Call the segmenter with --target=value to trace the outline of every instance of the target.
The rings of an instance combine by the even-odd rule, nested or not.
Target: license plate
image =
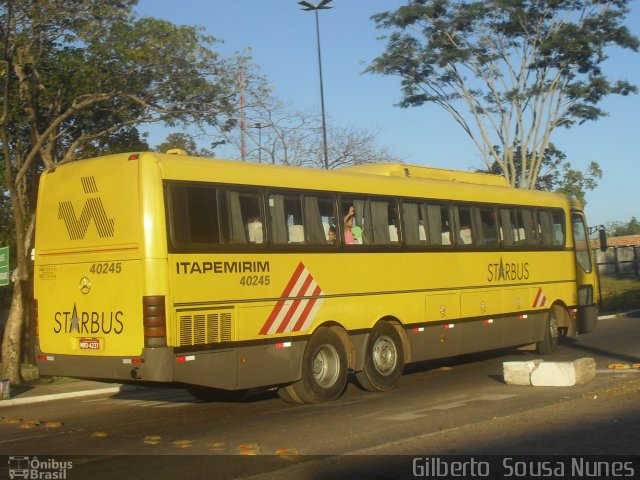
[[[100,339],[96,338],[83,338],[79,339],[79,348],[83,350],[99,350],[100,348]]]

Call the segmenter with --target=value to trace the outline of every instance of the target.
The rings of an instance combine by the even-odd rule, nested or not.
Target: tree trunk
[[[2,377],[9,379],[10,383],[14,385],[18,385],[22,383],[21,370],[21,352],[22,334],[24,314],[23,291],[23,282],[17,279],[14,285],[12,302],[2,342]]]
[[[23,282],[22,287],[23,310],[24,316],[23,323],[22,346],[22,364],[34,365],[36,363],[35,352],[36,328],[36,321],[34,313],[33,302],[34,295],[33,286],[33,274],[31,268],[29,271],[29,281]]]

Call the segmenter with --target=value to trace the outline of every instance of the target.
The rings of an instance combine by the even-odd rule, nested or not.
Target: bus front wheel
[[[557,347],[559,334],[558,320],[559,314],[558,307],[554,306],[549,311],[546,318],[544,336],[542,340],[536,344],[536,350],[538,354],[547,355],[554,353]]]
[[[364,370],[355,373],[356,378],[361,387],[368,391],[387,391],[395,388],[403,372],[404,364],[404,354],[402,342],[399,334],[395,327],[387,322],[379,322],[370,333],[365,351]]]
[[[346,387],[348,372],[346,349],[338,333],[329,328],[321,327],[312,335],[307,345],[303,356],[302,373],[302,378],[288,387],[283,394],[288,390],[295,395],[287,395],[295,400],[299,399],[304,403],[320,403],[335,400],[341,395]]]

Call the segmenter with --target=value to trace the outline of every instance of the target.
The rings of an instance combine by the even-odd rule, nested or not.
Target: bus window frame
[[[264,194],[260,186],[227,184],[212,182],[206,182],[175,180],[165,180],[163,184],[165,208],[165,216],[168,253],[202,253],[223,251],[227,252],[252,252],[264,250],[268,247],[266,226],[265,221]],[[215,190],[217,199],[218,233],[219,243],[194,243],[184,244],[177,240],[175,225],[176,214],[173,199],[173,190],[180,187],[189,187]],[[229,196],[231,191],[241,193],[248,193],[257,194],[260,217],[263,224],[263,242],[259,243],[246,242],[240,243],[234,243],[230,238],[230,227],[231,211]],[[228,222],[226,226],[221,225],[224,221]]]
[[[396,251],[405,249],[402,228],[402,218],[400,208],[402,197],[397,197],[386,195],[365,195],[357,193],[341,192],[338,195],[338,219],[342,219],[339,223],[340,228],[339,233],[341,246],[348,251],[360,251],[365,250],[378,251],[383,250]],[[397,243],[390,241],[386,243],[374,243],[375,237],[373,230],[368,230],[373,227],[373,223],[371,204],[372,201],[379,202],[387,202],[387,212],[390,206],[394,209],[398,239]],[[350,206],[353,205],[356,210],[356,217],[358,214],[358,209],[354,203],[358,201],[363,201],[363,208],[362,217],[363,225],[354,224],[362,229],[362,236],[364,240],[366,234],[372,236],[372,243],[360,243],[348,244],[344,242],[344,220],[349,211]]]
[[[178,180],[164,180],[165,211],[169,253],[202,253],[213,252],[238,253],[271,251],[276,252],[344,252],[349,251],[370,252],[432,252],[457,250],[468,251],[518,251],[561,250],[566,248],[568,219],[571,215],[562,208],[555,206],[535,206],[527,204],[513,204],[463,201],[433,198],[381,195],[293,188],[289,188]],[[274,244],[270,214],[268,206],[269,198],[274,194],[293,196],[301,203],[303,226],[305,221],[305,198],[314,197],[325,202],[329,199],[337,216],[332,217],[336,224],[336,242],[327,244],[309,243],[305,239],[304,243]],[[219,236],[221,243],[184,244],[177,241],[175,211],[172,193],[176,187],[210,188],[216,192]],[[347,212],[345,204],[361,200],[364,205],[373,202],[386,202],[388,207],[394,209],[398,238],[398,242],[345,245],[343,219]],[[229,197],[230,191],[258,195],[260,218],[263,224],[263,243],[233,243],[229,240],[231,211]],[[471,227],[472,244],[462,244],[458,239],[460,227],[459,208],[468,208],[471,219],[483,209],[493,210],[495,218],[497,241],[489,244],[481,244],[472,224]],[[423,240],[418,244],[407,244],[405,236],[405,215],[403,211],[403,203],[411,203],[424,208],[427,213],[425,224],[426,244]],[[538,238],[543,236],[539,233],[540,211],[550,212],[553,218],[561,214],[564,244],[544,245]],[[441,216],[445,207],[450,229],[450,245],[430,243],[429,220],[430,207],[436,207]],[[504,229],[502,211],[507,209],[513,222],[519,214],[522,219],[527,236],[522,244],[506,245],[500,229]],[[524,216],[529,216],[536,235],[535,242],[530,238]]]
[[[334,192],[315,190],[298,189],[276,188],[263,188],[262,192],[265,211],[267,230],[266,239],[265,243],[272,249],[277,251],[282,250],[289,251],[297,249],[301,249],[305,251],[313,249],[330,250],[334,250],[341,245],[339,229],[339,215],[333,218],[335,223],[336,235],[336,242],[332,243],[328,241],[325,243],[309,243],[308,238],[308,232],[305,216],[305,202],[308,197],[315,197],[318,199],[330,199],[334,212],[338,211],[338,195]],[[274,240],[270,201],[272,195],[282,195],[292,197],[296,197],[299,202],[302,225],[304,233],[304,242],[275,243]]]

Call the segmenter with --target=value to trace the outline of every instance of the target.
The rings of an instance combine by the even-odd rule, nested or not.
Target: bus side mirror
[[[599,232],[600,250],[605,253],[608,247],[607,244],[607,239],[606,232],[604,228],[600,228]]]

